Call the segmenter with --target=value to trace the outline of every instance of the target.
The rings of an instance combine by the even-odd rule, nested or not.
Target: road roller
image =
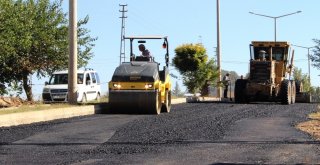
[[[167,36],[133,36],[124,38],[130,41],[130,62],[122,62],[115,70],[111,80],[108,85],[109,89],[109,106],[112,111],[116,111],[118,110],[122,112],[132,113],[155,114],[159,114],[162,112],[169,113],[171,108],[171,83],[169,71],[169,48]],[[155,53],[145,52],[145,50],[140,50],[143,54],[135,56],[133,48],[140,48],[148,40],[161,40],[160,45],[164,50],[164,57],[165,65],[161,67],[159,62],[156,62]],[[137,42],[140,46],[134,46]]]

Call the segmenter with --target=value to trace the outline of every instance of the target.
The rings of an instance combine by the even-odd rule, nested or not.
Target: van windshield
[[[51,85],[64,84],[68,84],[68,74],[53,74],[50,79],[49,84]],[[77,79],[77,83],[79,84],[83,84],[83,75],[84,74],[80,73],[76,76],[78,76]]]

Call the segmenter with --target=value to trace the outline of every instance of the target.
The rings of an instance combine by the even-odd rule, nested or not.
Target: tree
[[[181,90],[179,85],[177,81],[176,82],[175,86],[172,92],[173,96],[179,97],[183,96],[183,92]]]
[[[206,49],[200,44],[183,44],[185,45],[178,46],[175,50],[175,56],[172,63],[177,69],[183,77],[183,83],[187,88],[189,92],[194,93],[199,90],[203,90],[209,86],[210,82],[217,78],[218,72],[213,59],[208,60],[208,56],[206,53]]]
[[[311,87],[311,91],[310,91],[312,96],[312,100],[315,102],[318,102],[319,104],[320,100],[320,87]]]
[[[308,74],[304,74],[302,73],[302,69],[300,69],[296,67],[295,67],[293,72],[293,76],[294,80],[298,80],[298,81],[302,82],[303,86],[303,91],[307,91],[310,92],[311,88],[311,84],[309,82],[309,78]]]
[[[32,94],[32,87],[29,81],[30,75],[35,73],[40,80],[40,78],[50,74],[56,70],[66,69],[68,66],[68,38],[68,25],[67,14],[62,11],[62,0],[53,2],[51,4],[50,0],[7,0],[5,1],[0,1],[0,45],[0,68],[4,68],[0,70],[0,83],[10,83],[14,81],[21,83],[29,101],[33,101]],[[90,31],[83,27],[82,26],[88,23],[89,18],[88,16],[78,22],[78,67],[82,67],[86,65],[89,59],[93,57],[92,51],[93,43],[97,38],[92,38],[89,34]]]
[[[318,69],[320,69],[320,40],[318,39],[313,39],[313,40],[316,44],[316,45],[313,50],[314,55],[313,53],[313,56],[311,53],[310,58],[313,63],[312,65]]]
[[[227,73],[228,73],[230,74],[229,78],[230,77],[231,82],[235,82],[236,80],[240,78],[240,76],[234,71],[221,70],[221,75],[223,76]]]

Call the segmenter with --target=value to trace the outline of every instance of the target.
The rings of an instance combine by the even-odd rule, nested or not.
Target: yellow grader
[[[290,47],[290,42],[279,42],[257,41],[253,41],[250,45],[250,54],[251,56],[249,70],[250,70],[249,75],[247,79],[237,79],[235,83],[235,88],[234,92],[235,96],[235,103],[248,103],[252,101],[260,101],[264,102],[268,101],[273,102],[280,102],[283,104],[291,104],[295,103],[296,99],[296,94],[300,94],[302,84],[291,79],[291,75],[293,66],[294,51]]]
[[[109,104],[111,109],[114,110],[114,109],[124,111],[137,113],[160,114],[160,112],[170,112],[171,104],[171,84],[169,70],[168,68],[169,64],[169,54],[168,41],[166,36],[135,36],[131,37],[124,37],[130,40],[130,62],[124,62],[119,66],[116,69],[109,84]],[[163,66],[163,70],[159,70],[160,63],[154,61],[154,57],[135,56],[133,53],[133,47],[134,41],[138,41],[138,43],[146,43],[146,40],[156,40],[154,39],[163,40],[162,46],[165,50],[165,61],[166,65]]]

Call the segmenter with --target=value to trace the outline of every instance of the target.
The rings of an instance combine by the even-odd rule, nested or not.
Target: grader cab
[[[235,87],[235,103],[247,103],[253,101],[263,101],[280,102],[283,104],[291,104],[295,103],[296,97],[296,85],[300,86],[300,84],[297,84],[291,77],[293,66],[294,51],[291,50],[289,42],[277,42],[257,41],[253,41],[250,45],[250,54],[251,56],[249,70],[249,75],[247,79],[240,79],[236,80]]]

